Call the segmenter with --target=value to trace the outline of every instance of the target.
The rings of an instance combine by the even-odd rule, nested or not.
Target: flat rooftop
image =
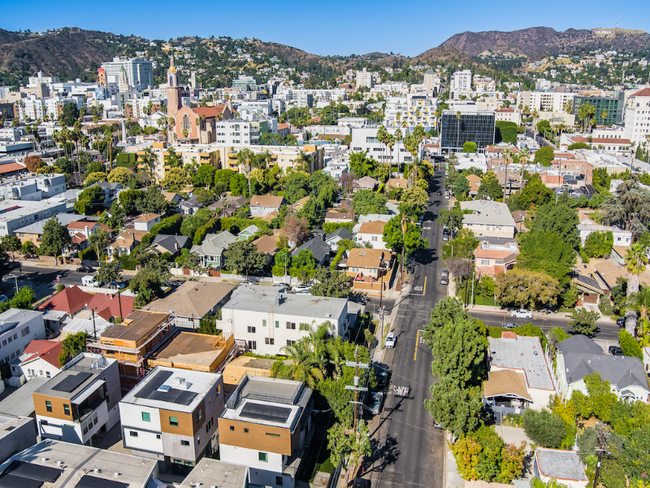
[[[0,414],[5,415],[15,415],[27,417],[34,415],[35,409],[32,394],[50,380],[39,377],[34,377],[12,393],[0,401]]]
[[[475,213],[463,215],[463,223],[476,224],[487,224],[513,226],[514,227],[516,223],[507,205],[503,203],[490,201],[481,200],[479,201],[473,201],[461,202],[461,208],[464,210],[471,210]]]
[[[13,456],[0,467],[0,486],[33,486],[26,475],[38,474],[40,479],[47,480],[47,488],[67,488],[95,486],[105,488],[145,488],[150,478],[157,473],[157,461],[76,444],[47,439]],[[3,484],[12,480],[20,484],[14,485]]]
[[[165,298],[155,300],[146,306],[144,310],[159,312],[167,312],[172,311],[175,315],[188,318],[193,316],[197,319],[202,318],[231,293],[236,286],[232,284],[203,282],[187,281],[180,286]]]
[[[125,320],[125,324],[117,324],[111,327],[102,333],[100,340],[102,343],[102,339],[130,341],[136,342],[144,337],[148,336],[152,332],[161,324],[165,322],[170,314],[164,313],[147,312],[138,310],[131,313]]]
[[[126,395],[122,398],[120,402],[182,412],[193,412],[198,404],[214,384],[221,378],[220,374],[193,371],[161,366],[157,366]]]
[[[228,343],[232,347],[233,341],[227,342],[223,335],[218,336],[186,332],[181,332],[175,336],[163,347],[152,354],[148,357],[148,363],[156,365],[165,365],[171,367],[186,369],[193,369],[186,366],[197,366],[208,371],[225,351],[229,350]]]
[[[523,371],[529,388],[533,388],[554,391],[554,386],[546,359],[539,338],[533,337],[516,336],[516,338],[488,338],[489,342],[489,352],[491,359],[491,364],[496,367],[504,369],[513,369]]]
[[[28,423],[34,423],[34,437],[36,434],[36,427],[34,419],[29,417],[18,417],[1,415],[0,418],[0,442],[6,436],[10,434],[15,429],[24,425]],[[32,438],[35,440],[35,437]]]
[[[247,484],[248,470],[247,466],[228,463],[208,458],[203,458],[187,476],[179,487],[182,488],[194,488],[198,486],[217,486],[220,488],[245,488]]]
[[[97,354],[84,353],[85,355],[73,363],[69,363],[64,370],[52,378],[34,392],[41,395],[72,400],[94,382],[102,371],[109,366],[110,362],[116,360],[109,359]]]
[[[564,480],[587,481],[588,479],[577,452],[542,448],[537,448],[535,455],[537,459],[541,473],[546,476]]]
[[[255,312],[287,314],[299,317],[320,318],[329,318],[336,319],[347,311],[348,300],[344,298],[332,298],[306,295],[281,293],[273,288],[258,286],[239,286],[233,293],[232,298],[223,306],[223,310],[242,310]],[[282,298],[278,304],[276,300],[281,294]]]

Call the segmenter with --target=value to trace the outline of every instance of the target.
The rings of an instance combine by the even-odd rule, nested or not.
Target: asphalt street
[[[438,211],[444,204],[443,197],[436,195],[436,190],[442,186],[444,176],[440,172],[433,185],[428,207],[422,227],[422,235],[429,240],[429,248],[417,254],[414,275],[408,277],[412,280],[411,293],[398,299],[399,306],[394,323],[387,325],[397,336],[396,348],[384,351],[384,365],[393,372],[388,396],[377,428],[379,432],[373,432],[378,450],[374,465],[366,469],[375,487],[415,487],[442,488],[444,484],[444,432],[433,427],[433,419],[424,406],[424,400],[431,398],[430,387],[435,380],[431,371],[432,356],[430,350],[420,339],[420,334],[430,317],[430,311],[438,301],[446,296],[446,288],[438,283],[439,270],[443,267],[439,253],[442,242],[441,228],[435,221]],[[405,398],[394,396],[393,387],[409,387],[409,395]]]
[[[55,291],[58,284],[73,285],[81,285],[81,278],[88,274],[61,268],[51,267],[23,265],[12,270],[3,276],[0,286],[1,293],[11,299],[15,293],[17,284],[19,289],[25,286],[30,286],[35,292],[37,301],[47,296]],[[59,278],[57,282],[57,275]]]

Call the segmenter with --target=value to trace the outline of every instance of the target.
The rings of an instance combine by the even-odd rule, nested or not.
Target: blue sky
[[[612,1],[598,0],[584,2],[549,0],[545,2],[492,2],[481,0],[416,2],[412,1],[364,0],[332,0],[325,2],[286,0],[282,2],[203,0],[188,2],[165,0],[145,2],[119,0],[104,2],[33,0],[27,3],[13,0],[0,0],[0,27],[9,30],[29,29],[35,31],[66,26],[138,35],[148,38],[167,39],[184,35],[246,37],[287,44],[318,55],[335,55],[362,54],[375,51],[400,53],[412,57],[440,44],[454,34],[466,31],[512,30],[535,26],[546,26],[561,30],[572,28],[613,27],[618,18],[620,28],[650,30],[650,10],[646,0],[626,0],[612,9]]]

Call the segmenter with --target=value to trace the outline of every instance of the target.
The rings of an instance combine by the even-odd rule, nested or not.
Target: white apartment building
[[[64,193],[67,189],[65,175],[61,174],[51,174],[49,175],[39,175],[32,177],[14,177],[5,179],[0,185],[0,200],[24,200],[37,201]]]
[[[325,89],[295,89],[288,87],[279,87],[274,98],[278,98],[285,101],[298,100],[301,95],[306,96],[311,95],[314,102],[323,101],[331,102],[332,101],[338,102],[339,101],[346,100],[347,92],[345,88]]]
[[[536,110],[539,112],[566,112],[566,107],[569,102],[573,102],[576,93],[549,92],[543,91],[522,91],[517,94],[517,106],[528,107],[531,112]]]
[[[348,300],[340,298],[314,297],[310,295],[286,294],[281,292],[262,290],[254,286],[240,286],[234,291],[231,300],[222,307],[222,320],[218,322],[217,327],[224,331],[234,334],[236,340],[245,341],[249,350],[259,354],[277,355],[283,353],[283,348],[296,342],[326,322],[331,324],[330,333],[335,336],[343,336],[348,326]]]
[[[495,122],[504,121],[508,122],[512,122],[518,125],[521,125],[521,112],[517,109],[513,107],[503,107],[495,110]]]
[[[473,82],[474,88],[476,93],[494,92],[496,88],[495,80],[493,78],[477,75],[473,77]]]
[[[103,63],[102,66],[104,73],[106,84],[116,86],[119,84],[120,73],[124,68],[129,87],[135,87],[139,86],[145,88],[153,88],[154,84],[153,77],[153,67],[152,62],[142,59],[130,59],[122,57],[115,57],[112,62]]]
[[[204,456],[208,456],[217,450],[217,438],[218,420],[224,409],[224,392],[222,375],[218,374],[157,366],[120,401],[119,406],[123,444],[125,449],[131,449],[135,454],[163,462],[166,469],[182,467],[191,468]]]
[[[386,163],[390,162],[395,163],[399,160],[399,162],[410,162],[412,158],[410,153],[405,148],[403,142],[395,143],[392,150],[378,141],[377,136],[378,129],[376,128],[369,128],[353,129],[352,134],[351,151],[356,152],[367,151],[367,156],[371,157],[377,161]],[[393,133],[396,129],[392,129],[388,132]]]
[[[458,71],[453,74],[450,98],[457,98],[463,94],[468,94],[472,89],[472,74],[471,70],[461,70],[463,71]]]
[[[423,85],[429,90],[439,90],[441,82],[440,77],[437,73],[432,70],[434,69],[428,69],[424,74]]]
[[[45,339],[46,335],[42,312],[17,309],[12,308],[0,314],[0,363],[9,363],[14,359],[19,357],[32,340],[37,339]]]
[[[273,104],[271,99],[264,99],[266,100],[244,101],[240,102],[236,107],[237,110],[240,116],[244,117],[249,114],[255,114],[259,116],[266,117],[270,117],[273,112]]]
[[[219,420],[219,448],[221,461],[249,466],[250,485],[278,488],[294,488],[296,484],[296,474],[304,457],[304,452],[313,434],[311,415],[313,409],[312,390],[304,386],[302,382],[251,376],[246,375],[230,397]]]
[[[634,143],[640,143],[649,142],[650,132],[650,88],[646,88],[635,93],[629,97],[625,112],[625,125],[626,137]]]
[[[83,97],[52,97],[41,99],[37,98],[34,94],[23,99],[15,105],[18,109],[17,115],[20,120],[43,120],[46,114],[50,119],[58,119],[60,112],[65,105],[69,103],[74,103],[80,110],[84,105]]]
[[[364,66],[363,70],[356,72],[356,86],[357,90],[362,87],[372,88],[374,82],[373,78],[374,72],[368,72]]]
[[[369,98],[374,98],[377,94],[396,96],[401,94],[404,95],[408,94],[410,91],[410,86],[408,82],[387,82],[385,83],[377,84],[371,89]]]
[[[216,143],[226,145],[244,145],[259,144],[261,133],[269,132],[269,121],[256,122],[239,119],[230,119],[223,121],[216,121]]]
[[[10,200],[0,201],[0,237],[8,235],[14,235],[15,230],[26,226],[40,220],[48,219],[57,214],[66,212],[66,200],[58,198],[52,198],[47,200],[39,202],[35,202],[24,200]]]
[[[63,367],[60,372],[32,394],[35,410],[38,435],[42,437],[77,444],[87,444],[100,430],[109,431],[119,420],[118,406],[121,395],[118,361],[112,358],[104,358],[101,354],[82,353]]]
[[[365,127],[368,123],[368,119],[364,117],[342,117],[337,120],[337,126],[346,126],[352,129]]]
[[[420,126],[428,130],[436,127],[436,120],[435,113],[437,106],[437,100],[433,98],[429,98],[424,96],[407,94],[405,97],[389,97],[386,102],[384,125],[387,129],[394,128],[402,128],[411,129]]]
[[[44,76],[42,71],[38,71],[37,76],[28,78],[28,87],[31,88],[38,86],[40,84],[45,84],[49,85],[51,83],[58,83],[58,77]]]

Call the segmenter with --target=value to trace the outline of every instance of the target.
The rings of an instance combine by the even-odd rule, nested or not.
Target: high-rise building
[[[494,144],[495,139],[495,113],[492,111],[477,111],[463,113],[450,110],[446,110],[442,112],[441,127],[441,149],[444,151],[461,151],[465,142],[476,142],[478,150]]]
[[[100,79],[104,79],[106,85],[118,86],[120,81],[120,74],[123,68],[125,72],[129,87],[132,88],[139,86],[145,88],[153,88],[154,84],[152,62],[145,60],[136,58],[132,59],[121,57],[115,57],[112,62],[103,63],[99,73]]]
[[[633,94],[628,100],[625,116],[625,129],[627,138],[631,141],[637,143],[642,143],[647,142],[650,135],[650,88],[646,88]]]
[[[364,87],[372,88],[373,84],[373,72],[368,72],[365,66],[362,71],[356,71],[356,88],[358,89]]]
[[[463,70],[455,72],[453,76],[451,90],[453,94],[453,98],[457,98],[461,94],[470,92],[472,88],[472,74],[471,70]]]
[[[576,95],[573,102],[572,111],[573,115],[578,115],[580,108],[583,104],[588,103],[592,105],[596,108],[596,112],[594,116],[597,124],[611,125],[616,124],[622,124],[624,119],[624,92],[619,92],[618,96],[614,97],[600,96],[582,96]],[[603,111],[605,116],[603,118]]]

